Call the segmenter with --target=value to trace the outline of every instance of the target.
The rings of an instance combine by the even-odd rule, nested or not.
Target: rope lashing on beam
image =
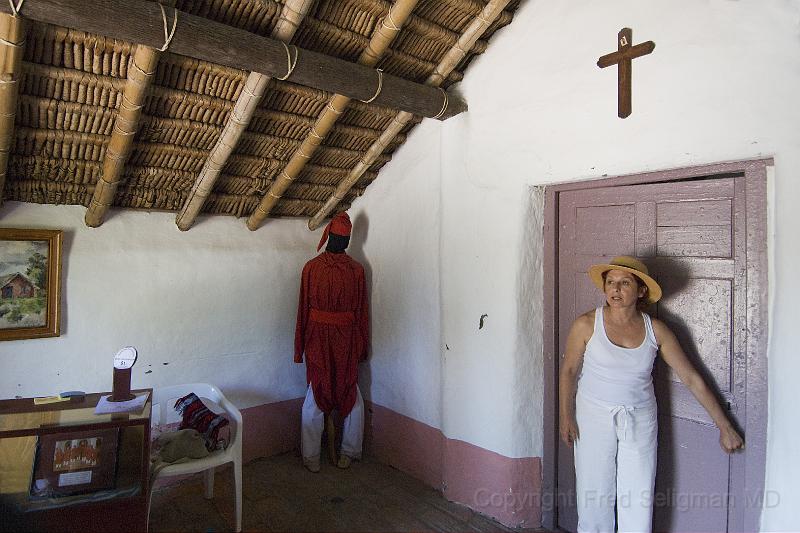
[[[376,99],[382,91],[383,81],[383,73],[382,69],[375,69],[378,75],[378,79],[376,91],[372,97],[366,100],[361,100],[361,102],[366,103],[370,103]]]
[[[287,54],[287,73],[281,77],[276,78],[283,81],[289,78],[293,72],[296,66],[299,55],[299,51],[295,45],[291,45],[295,52],[294,59],[292,57],[290,50],[290,46],[285,43],[282,40],[281,43],[284,47]]]
[[[155,74],[155,70],[151,72],[145,72],[142,68],[137,65],[135,61],[130,61],[129,64],[130,68],[132,68],[142,74],[142,76],[147,77],[151,76]]]
[[[389,9],[387,16],[382,19],[381,24],[384,27],[397,32],[401,31],[401,27],[398,26],[395,22],[392,15],[392,9]],[[387,19],[392,25],[387,25],[386,23]]]
[[[449,100],[447,92],[443,89],[439,88],[443,95],[444,96],[443,103],[441,110],[432,118],[437,119],[443,116],[447,109],[448,104]]]
[[[24,0],[20,0],[18,4],[14,4],[13,0],[8,0],[11,7],[13,17],[19,17],[19,12],[22,7]],[[21,48],[25,44],[25,40],[18,42],[12,42],[5,39],[0,38],[0,44],[14,48]]]
[[[319,135],[316,130],[315,127],[312,126],[312,127],[309,133],[312,136],[320,140],[320,141],[324,140],[324,137]]]
[[[169,29],[167,16],[163,5],[159,3],[159,6],[161,10],[164,32],[165,41],[162,47],[157,50],[163,52],[167,50],[175,34],[178,18],[178,9],[173,8],[174,15],[173,22],[171,30]]]
[[[16,5],[13,0],[8,0],[11,8],[13,18],[14,17],[18,17],[23,4],[25,0],[20,0]]]
[[[8,46],[14,48],[21,48],[26,42],[25,40],[18,42],[13,42],[0,38],[0,44],[6,46]]]
[[[143,108],[145,104],[135,104],[128,99],[123,90],[122,97],[122,102],[121,106],[132,111],[139,110]],[[151,76],[155,73],[155,69],[153,72],[145,72],[142,68],[138,66],[134,56],[129,62],[129,68],[139,72],[143,77],[147,78]],[[129,78],[128,83],[132,82]]]
[[[336,115],[341,115],[344,111],[344,109],[340,110],[338,110],[331,104],[331,100],[329,100],[326,104],[326,108]]]

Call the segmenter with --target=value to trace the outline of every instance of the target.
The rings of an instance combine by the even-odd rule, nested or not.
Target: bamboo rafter
[[[324,205],[308,222],[309,229],[313,231],[319,227],[327,216],[331,213],[390,143],[393,138],[412,120],[413,114],[405,112],[399,112],[390,126],[370,148],[345,179],[340,184]],[[491,0],[474,19],[457,43],[451,48],[425,83],[438,87],[445,80],[447,76],[464,58],[477,40],[501,14],[511,0]]]
[[[300,147],[295,152],[286,167],[261,200],[256,208],[247,219],[247,227],[252,231],[256,230],[267,216],[288,187],[306,165],[345,109],[350,100],[347,96],[336,94],[330,100]],[[383,56],[400,31],[402,26],[416,6],[418,0],[398,0],[388,11],[357,61],[362,65],[374,66]],[[378,71],[376,94],[366,101],[372,101],[379,96],[382,85],[382,73]]]
[[[10,151],[14,136],[14,128],[17,104],[18,89],[17,85],[25,40],[25,24],[22,17],[2,14],[0,18],[0,176],[0,206],[2,206]]]
[[[194,184],[190,193],[176,219],[176,225],[183,231],[188,230],[194,223],[213,187],[243,133],[247,129],[269,83],[271,77],[255,72],[251,72],[228,120],[219,138],[210,153]],[[299,26],[312,4],[312,0],[288,0],[282,9],[281,16],[272,33],[273,38],[287,43],[291,41]]]
[[[134,137],[137,132],[145,98],[161,53],[157,50],[146,46],[141,45],[136,47],[128,73],[127,82],[122,95],[122,99],[105,156],[102,174],[98,181],[85,215],[85,224],[90,227],[97,227],[101,225],[107,212],[113,203],[116,190],[122,178],[123,170],[131,153]]]

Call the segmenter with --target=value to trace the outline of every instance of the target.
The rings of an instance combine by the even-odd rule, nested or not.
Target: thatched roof
[[[120,176],[114,186],[111,207],[181,212],[198,177],[231,117],[249,72],[172,53],[155,51],[154,72],[146,87],[129,154],[109,151],[129,77],[138,44],[27,19],[20,61],[0,57],[0,75],[16,79],[16,110],[2,195],[5,200],[89,206],[109,155],[123,159]],[[273,77],[201,207],[202,214],[250,217],[297,152],[331,99],[331,93]],[[280,195],[267,217],[313,217],[396,117],[399,110],[351,99],[324,140]],[[480,0],[420,0],[375,68],[422,85],[488,3]],[[315,0],[289,42],[299,48],[356,63],[393,4],[385,0]],[[165,3],[179,11],[269,38],[281,18],[284,0],[179,0]],[[379,175],[379,171],[422,118],[416,114],[377,155],[335,208],[346,209]],[[441,83],[443,89],[461,80],[472,58],[485,51],[493,32],[510,23],[519,0],[512,0]],[[3,24],[0,37],[7,42],[14,32]],[[8,91],[0,92],[0,99],[14,98]],[[27,3],[19,15],[26,16]]]

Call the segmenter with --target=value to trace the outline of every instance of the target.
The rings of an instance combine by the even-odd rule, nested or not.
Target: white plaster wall
[[[443,342],[450,346],[444,367],[443,422],[446,434],[507,455],[541,455],[541,341],[527,338],[518,330],[526,321],[537,333],[541,327],[538,296],[542,268],[530,258],[541,255],[541,238],[531,245],[526,235],[541,224],[540,201],[531,186],[575,180],[771,155],[775,155],[775,201],[768,207],[775,220],[773,326],[769,352],[770,386],[767,487],[781,496],[781,506],[764,509],[763,530],[796,530],[799,526],[800,489],[792,482],[800,477],[800,464],[793,450],[800,434],[792,408],[800,364],[795,351],[800,342],[795,309],[800,290],[796,267],[800,262],[797,240],[796,202],[800,195],[800,107],[796,103],[800,88],[800,3],[794,1],[718,0],[619,0],[602,2],[529,1],[521,6],[512,25],[496,36],[488,52],[474,63],[461,87],[471,111],[443,124],[442,187],[442,292]],[[600,69],[594,64],[599,56],[616,49],[616,33],[624,26],[633,28],[634,44],[651,39],[657,44],[653,54],[633,61],[633,114],[625,120],[617,119],[616,68]],[[488,314],[484,329],[478,330],[479,315]]]
[[[349,212],[354,224],[349,253],[364,264],[371,291],[371,312],[372,342],[370,358],[360,371],[360,385],[368,399],[404,415],[437,428],[441,428],[441,371],[440,348],[441,343],[439,274],[440,270],[440,129],[437,123],[426,121],[415,129],[391,162],[382,168],[379,179],[374,182]]]
[[[308,231],[303,220],[271,220],[256,232],[249,231],[242,220],[226,217],[201,218],[189,232],[180,232],[174,224],[174,214],[115,211],[101,227],[93,229],[84,226],[84,207],[26,204],[8,201],[2,209],[1,227],[64,229],[62,288],[62,336],[54,338],[0,342],[0,397],[47,395],[67,390],[106,391],[112,387],[112,355],[124,345],[135,345],[140,357],[133,369],[132,386],[145,387],[200,381],[215,383],[241,408],[303,396],[305,386],[304,366],[292,363],[294,331],[300,274],[303,264],[315,254],[317,236]]]

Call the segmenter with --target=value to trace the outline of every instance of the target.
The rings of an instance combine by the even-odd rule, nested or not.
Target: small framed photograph
[[[39,436],[30,491],[31,498],[47,498],[94,492],[113,488],[115,480],[119,431],[118,427],[108,429],[79,431]]]
[[[24,229],[0,228],[0,341],[47,337],[56,337],[60,335],[60,281],[62,237],[62,230]]]

